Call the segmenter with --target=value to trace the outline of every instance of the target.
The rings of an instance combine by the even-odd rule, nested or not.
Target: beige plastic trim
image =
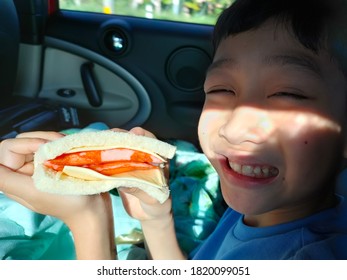
[[[76,45],[50,37],[46,37],[45,41],[46,47],[44,53],[43,68],[42,87],[39,93],[39,97],[62,102],[72,105],[76,107],[86,109],[103,119],[111,118],[112,125],[126,127],[130,127],[140,125],[146,121],[149,116],[151,109],[151,103],[147,92],[137,79],[126,70],[112,61],[96,53]],[[94,73],[101,89],[103,102],[102,106],[98,107],[94,107],[90,105],[84,90],[81,78],[80,69],[81,65],[86,62],[94,62]],[[77,94],[68,98],[57,95],[57,90],[66,88],[74,90]]]

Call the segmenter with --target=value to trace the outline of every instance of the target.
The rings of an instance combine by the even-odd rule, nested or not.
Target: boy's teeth
[[[246,176],[260,178],[264,178],[276,176],[278,173],[278,169],[274,167],[265,166],[261,166],[241,165],[236,163],[230,162],[229,163],[230,168],[234,170],[235,172]]]
[[[243,165],[241,169],[241,173],[244,175],[249,176],[253,176],[251,177],[255,176],[255,173],[253,171],[254,168],[251,166],[247,165]]]

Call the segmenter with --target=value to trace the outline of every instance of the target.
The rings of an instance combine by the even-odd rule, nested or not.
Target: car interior
[[[225,208],[219,189],[218,177],[200,150],[197,135],[198,118],[204,102],[203,84],[205,73],[212,59],[211,37],[213,29],[212,25],[148,19],[130,16],[88,12],[60,9],[59,0],[0,0],[0,90],[2,97],[0,104],[0,140],[11,138],[22,132],[37,130],[71,131],[93,127],[111,128],[115,127],[127,129],[140,126],[152,132],[160,139],[170,141],[178,147],[177,156],[170,165],[171,192],[180,198],[173,201],[179,242],[187,253],[194,249],[215,227]],[[59,221],[36,215],[3,197],[0,192],[1,223],[0,242],[9,241],[10,246],[0,248],[0,259],[73,259],[73,243],[68,231]],[[145,259],[143,240],[138,222],[127,216],[115,191],[113,198],[118,256],[122,259]],[[347,194],[343,183],[347,178],[347,172],[343,172],[339,184],[340,193]]]
[[[185,140],[197,144],[196,126],[204,98],[202,87],[205,72],[211,60],[211,51],[210,38],[213,26],[169,21],[158,21],[142,18],[63,10],[59,10],[59,1],[33,0],[1,0],[1,78],[0,86],[3,96],[0,114],[2,118],[1,134],[2,140],[22,131],[36,129],[52,129],[57,130],[69,127],[83,127],[95,121],[102,122],[111,127],[119,127],[127,129],[136,126],[141,126],[155,133],[158,138],[168,139],[172,138]]]

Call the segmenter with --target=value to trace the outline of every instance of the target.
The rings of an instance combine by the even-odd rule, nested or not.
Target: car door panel
[[[43,68],[42,87],[39,93],[39,97],[53,100],[75,106],[80,109],[80,114],[83,115],[84,122],[96,120],[100,119],[105,122],[117,126],[130,127],[134,125],[144,123],[147,119],[150,113],[151,105],[146,91],[138,81],[128,72],[117,64],[112,63],[100,55],[74,45],[65,42],[47,38],[46,45]],[[96,79],[96,83],[100,86],[100,91],[101,104],[97,106],[92,104],[87,97],[85,87],[82,80],[81,67],[86,63],[91,63],[93,60],[93,67],[92,71]],[[60,94],[62,90],[69,92],[66,94]],[[75,55],[74,53],[80,53],[83,57]],[[66,51],[61,50],[65,47]],[[61,47],[59,49],[53,46]]]
[[[210,38],[212,30],[212,26],[190,24],[93,13],[68,11],[61,11],[49,16],[45,26],[42,43],[42,62],[40,88],[38,96],[59,102],[63,101],[75,106],[80,110],[83,119],[89,121],[102,121],[112,127],[120,127],[129,128],[133,126],[142,126],[150,130],[161,138],[174,138],[197,142],[196,129],[199,115],[203,105],[204,97],[202,85],[204,76],[211,59],[211,51]],[[93,73],[101,89],[102,105],[95,107],[89,103],[81,77],[81,65],[86,62],[94,64]],[[116,52],[110,39],[114,35],[121,37],[124,49]],[[59,96],[57,92],[62,89],[72,89],[76,90],[76,95],[70,99]],[[23,95],[23,90],[18,92]]]

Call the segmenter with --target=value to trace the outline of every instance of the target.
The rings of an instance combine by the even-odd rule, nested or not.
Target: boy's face
[[[341,160],[344,142],[346,102],[345,95],[346,89],[345,78],[327,53],[321,51],[316,54],[302,46],[286,29],[269,21],[260,28],[229,37],[221,42],[207,74],[205,85],[206,99],[199,123],[199,139],[203,150],[219,174],[223,196],[230,207],[245,214],[245,221],[255,225],[268,225],[287,221],[305,216],[330,205],[327,199],[333,187],[333,179]]]

